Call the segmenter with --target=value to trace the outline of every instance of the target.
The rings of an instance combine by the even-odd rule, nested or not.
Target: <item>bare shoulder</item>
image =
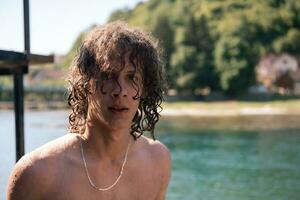
[[[169,150],[164,144],[157,140],[153,140],[142,136],[141,138],[142,148],[146,149],[148,156],[152,158],[151,159],[153,164],[153,168],[150,172],[154,175],[155,173],[158,180],[157,184],[158,188],[158,191],[155,198],[157,200],[164,200],[171,175],[171,154]]]
[[[161,173],[160,176],[166,176],[168,180],[169,175],[170,177],[171,165],[171,154],[168,148],[162,143],[160,141],[151,139],[144,136],[143,136],[139,139],[141,144],[141,145],[140,149],[144,149],[145,153],[147,156],[151,161],[153,165],[156,169],[159,168]]]
[[[141,138],[144,146],[148,151],[156,160],[157,161],[164,162],[161,164],[170,164],[171,160],[171,155],[169,149],[162,143],[160,141],[151,139],[144,136],[142,136]]]
[[[27,200],[36,199],[40,199],[46,191],[54,181],[54,174],[56,174],[59,169],[59,165],[61,165],[66,151],[75,144],[73,141],[75,137],[68,134],[64,136],[50,142],[23,156],[16,164],[10,175],[8,183],[7,194],[7,200],[29,199]]]

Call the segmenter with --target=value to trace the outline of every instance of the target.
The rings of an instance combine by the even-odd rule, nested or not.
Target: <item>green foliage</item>
[[[133,26],[139,26],[150,32],[159,39],[161,44],[165,50],[166,69],[170,86],[180,91],[193,90],[209,87],[212,90],[221,90],[228,95],[236,95],[242,92],[255,83],[255,77],[254,68],[260,57],[270,53],[287,53],[300,56],[300,0],[225,0],[149,0],[143,3],[139,3],[133,10],[125,9],[117,10],[111,14],[109,21],[124,20]],[[69,63],[82,37],[79,38],[69,54],[65,63]]]
[[[131,13],[131,10],[130,10],[126,8],[122,9],[120,9],[113,12],[110,16],[108,21],[110,22],[113,21],[118,20],[122,20],[124,21],[128,20],[129,17]]]
[[[57,65],[61,66],[63,69],[67,69],[70,65],[72,62],[72,61],[76,55],[77,51],[78,50],[80,46],[82,41],[85,34],[84,32],[82,33],[81,33],[74,43],[71,49],[64,59]]]
[[[286,35],[283,36],[277,39],[273,42],[275,51],[278,52],[289,52],[291,53],[299,56],[300,54],[300,30],[298,29],[292,28],[291,30],[290,28]]]
[[[199,88],[209,87],[213,89],[217,87],[218,81],[217,77],[215,75],[213,67],[213,53],[214,44],[208,28],[207,22],[205,16],[203,16],[196,20],[192,15],[187,21],[187,22],[183,29],[177,29],[182,31],[177,39],[176,50],[172,56],[171,64],[173,68],[177,73],[172,75],[176,82],[177,89],[182,90],[189,90],[194,91]],[[203,38],[205,39],[198,39]]]
[[[164,55],[166,66],[167,78],[168,80],[172,80],[172,75],[170,67],[170,57],[173,53],[174,49],[174,30],[171,26],[170,21],[167,15],[166,14],[162,14],[158,16],[157,19],[154,24],[153,31],[153,35],[157,38],[159,39],[160,43],[163,47],[164,51]]]
[[[196,50],[194,47],[180,45],[172,55],[171,60],[171,65],[173,73],[173,78],[176,84],[178,90],[179,89],[184,89],[188,88],[192,84],[186,84],[185,82],[179,81],[177,81],[181,79],[181,76],[185,76],[186,73],[190,73],[193,72],[193,68],[196,64],[195,56]]]
[[[13,88],[13,76],[0,76],[0,89],[6,88],[4,89],[9,89]]]

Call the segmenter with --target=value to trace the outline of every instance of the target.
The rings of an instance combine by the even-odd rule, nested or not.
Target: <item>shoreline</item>
[[[299,103],[299,107],[289,107],[283,103],[282,106],[273,106],[267,103],[261,103],[261,105],[250,106],[248,105],[239,105],[234,102],[224,102],[220,107],[220,103],[217,105],[201,102],[199,103],[195,106],[190,106],[189,103],[175,106],[172,104],[163,105],[163,110],[160,114],[163,116],[201,116],[211,117],[226,116],[251,116],[274,115],[300,115],[300,101]],[[53,101],[49,102],[25,102],[25,110],[32,110],[36,111],[43,110],[69,110],[68,106],[66,102],[58,102]],[[14,108],[13,102],[0,102],[0,110],[13,110]]]
[[[207,117],[228,116],[247,116],[268,115],[300,115],[300,113],[291,113],[284,109],[268,108],[256,108],[244,107],[246,108],[236,109],[225,109],[227,108],[221,109],[202,109],[204,108],[198,109],[194,109],[184,108],[172,109],[168,108],[163,110],[161,114],[163,116],[203,116]]]

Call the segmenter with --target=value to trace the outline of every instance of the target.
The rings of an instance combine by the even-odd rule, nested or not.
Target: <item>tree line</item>
[[[208,89],[212,91],[220,91],[228,95],[237,95],[243,92],[256,83],[255,66],[262,56],[272,53],[288,53],[297,57],[300,55],[300,0],[294,0],[213,0],[149,0],[138,4],[132,9],[125,8],[114,11],[108,21],[123,20],[134,26],[139,26],[150,32],[159,39],[165,51],[166,69],[169,87],[176,90],[180,93],[188,91],[192,94],[199,89]],[[67,57],[72,57],[82,37],[82,33]]]

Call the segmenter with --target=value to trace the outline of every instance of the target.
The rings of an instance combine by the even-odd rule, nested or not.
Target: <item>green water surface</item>
[[[156,132],[157,137],[170,149],[172,156],[172,175],[167,194],[167,200],[300,200],[300,194],[300,116],[290,115],[288,116],[246,116],[224,117],[163,117],[159,123]],[[67,133],[67,127],[68,111],[27,111],[25,117],[25,147],[26,153],[50,141]],[[0,136],[4,140],[0,140],[0,199],[5,199],[6,184],[9,174],[13,167],[15,158],[14,143],[13,111],[0,111]]]
[[[251,200],[255,199],[262,200],[295,200],[300,199],[300,129],[256,130],[236,130],[228,128],[228,130],[216,129],[205,130],[198,127],[197,120],[202,121],[198,118],[193,121],[187,120],[191,123],[183,123],[184,119],[169,119],[160,124],[159,128],[160,134],[159,139],[163,141],[171,151],[172,155],[172,175],[167,196],[167,199],[174,200],[180,199],[195,200],[205,199],[206,200]]]

